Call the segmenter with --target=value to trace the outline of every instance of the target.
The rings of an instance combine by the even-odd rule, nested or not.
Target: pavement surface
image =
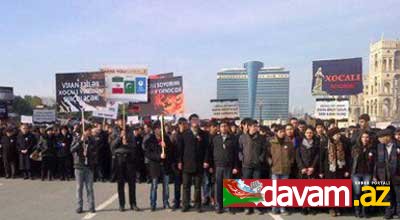
[[[44,182],[38,180],[6,179],[0,178],[0,220],[91,220],[116,220],[149,219],[147,220],[160,219],[164,220],[171,219],[178,220],[189,219],[198,220],[221,219],[239,220],[248,219],[298,220],[305,219],[309,220],[316,219],[333,219],[326,213],[320,213],[314,216],[304,216],[299,213],[293,213],[288,216],[271,215],[271,213],[247,215],[240,213],[233,215],[227,213],[218,215],[211,208],[206,210],[202,213],[198,213],[194,211],[183,213],[180,210],[176,211],[166,210],[162,209],[161,194],[161,186],[158,187],[158,209],[154,212],[150,212],[149,194],[150,185],[146,184],[137,184],[137,196],[138,206],[143,210],[139,212],[128,211],[122,212],[118,212],[118,197],[116,193],[117,187],[115,183],[95,183],[95,197],[97,212],[93,214],[87,212],[80,214],[75,213],[75,181],[63,182],[60,181]],[[349,214],[334,219],[357,219]],[[382,219],[382,216],[375,216],[368,219]],[[173,195],[172,184],[170,194]],[[87,210],[86,202],[85,204],[83,209]],[[86,201],[86,197],[84,197],[84,203]]]

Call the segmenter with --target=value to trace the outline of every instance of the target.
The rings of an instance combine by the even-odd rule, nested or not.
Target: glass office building
[[[265,120],[287,119],[288,115],[289,101],[289,72],[283,68],[279,67],[264,67],[263,63],[258,61],[250,61],[245,63],[243,68],[229,68],[223,69],[217,73],[217,99],[239,99],[240,115],[241,118],[248,117]]]

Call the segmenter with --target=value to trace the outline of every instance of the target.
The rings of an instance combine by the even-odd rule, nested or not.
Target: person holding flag
[[[149,174],[151,178],[150,202],[151,207],[151,211],[156,211],[157,191],[157,187],[159,179],[161,179],[163,183],[162,187],[163,191],[163,209],[171,208],[169,202],[169,178],[172,172],[172,165],[173,161],[172,154],[173,150],[171,141],[164,131],[163,121],[157,121],[153,123],[153,132],[148,139],[144,142],[145,150],[145,156],[149,162]]]

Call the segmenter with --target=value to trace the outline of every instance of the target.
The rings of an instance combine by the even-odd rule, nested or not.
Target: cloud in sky
[[[316,59],[357,57],[362,55],[365,69],[367,71],[369,43],[379,39],[382,33],[389,38],[400,38],[400,32],[398,28],[400,1],[392,0],[378,3],[372,0],[362,1],[273,1],[151,1],[147,0],[127,1],[56,1],[43,0],[34,2],[28,1],[11,1],[2,5],[0,24],[0,45],[4,52],[0,56],[4,66],[0,72],[2,84],[14,86],[17,94],[38,94],[44,96],[55,96],[54,73],[93,70],[105,65],[120,64],[126,65],[147,64],[151,73],[168,72],[172,71],[183,76],[187,111],[209,115],[209,100],[216,97],[216,72],[223,67],[240,67],[246,61],[251,59],[263,61],[266,66],[283,66],[291,71],[291,106],[303,106],[307,110],[312,110],[313,99],[310,94],[311,62]]]

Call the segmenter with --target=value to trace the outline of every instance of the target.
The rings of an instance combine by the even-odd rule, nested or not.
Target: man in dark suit
[[[199,128],[199,117],[197,114],[193,114],[189,117],[190,125],[190,129],[186,131],[182,134],[182,139],[178,143],[179,152],[178,159],[178,169],[183,170],[183,207],[182,212],[186,212],[189,210],[190,196],[190,191],[192,183],[192,179],[194,181],[195,193],[194,197],[195,207],[198,212],[201,212],[201,186],[203,173],[204,169],[209,168],[208,157],[209,152],[208,147],[208,139],[206,133]]]

